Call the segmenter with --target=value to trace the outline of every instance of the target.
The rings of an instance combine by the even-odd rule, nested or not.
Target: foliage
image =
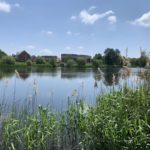
[[[25,107],[25,106],[17,113],[16,111],[12,111],[12,115],[3,121],[2,128],[2,149],[58,149],[100,149],[105,150],[109,149],[114,150],[121,149],[128,150],[141,150],[150,149],[150,140],[149,142],[150,134],[150,98],[149,94],[150,86],[148,82],[134,89],[128,89],[125,83],[122,88],[120,88],[118,92],[114,89],[109,93],[99,96],[95,106],[87,106],[84,102],[85,100],[76,99],[76,101],[68,100],[68,110],[60,114],[59,113],[55,113],[46,108],[39,106],[35,112],[30,112],[29,106]]]
[[[27,66],[32,66],[33,62],[31,60],[27,60],[26,62]]]
[[[76,63],[73,59],[68,59],[66,63],[66,66],[69,68],[73,67]]]
[[[139,58],[130,58],[131,66],[134,66],[137,67],[135,66],[144,67],[146,66],[147,58],[145,57],[141,57]]]
[[[85,67],[86,61],[84,58],[80,57],[81,58],[77,58],[77,63],[78,67]]]
[[[145,57],[141,57],[139,58],[140,66],[141,67],[145,67],[147,62],[147,58]]]
[[[9,56],[3,56],[1,60],[1,64],[6,65],[15,65],[15,59],[13,57]]]
[[[3,56],[7,56],[7,54],[3,51],[0,49],[0,60]]]
[[[105,55],[104,56],[104,60],[105,64],[109,65],[113,65],[111,66],[115,65],[122,66],[123,64],[123,60],[119,50],[117,49],[107,48],[104,53]]]
[[[36,64],[45,64],[46,63],[45,59],[41,57],[37,57],[36,60]]]
[[[57,65],[57,63],[55,59],[50,59],[49,62],[52,67],[56,67]]]
[[[92,62],[93,66],[97,68],[101,66],[99,65],[102,65],[102,60],[97,59],[93,59]]]
[[[96,55],[92,58],[94,59],[98,59],[101,60],[103,58],[101,54],[99,52],[98,54],[94,54]]]

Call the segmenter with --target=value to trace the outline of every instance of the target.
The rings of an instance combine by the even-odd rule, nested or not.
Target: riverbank
[[[150,96],[149,94],[150,86],[149,82],[145,82],[136,88],[128,88],[125,84],[118,90],[113,89],[110,93],[104,94],[98,97],[97,98],[96,106],[86,105],[83,99],[76,99],[76,101],[71,99],[68,102],[68,107],[67,111],[61,113],[52,111],[49,107],[45,108],[41,106],[37,106],[32,102],[23,106],[20,108],[13,104],[12,110],[8,116],[3,120],[2,129],[2,148],[4,149],[8,148],[13,149],[51,149],[49,148],[58,149],[109,149],[113,150],[120,149],[128,149],[133,150],[138,149],[142,149],[142,150],[150,148],[150,144],[149,140],[150,136],[150,115],[149,111],[150,105]]]

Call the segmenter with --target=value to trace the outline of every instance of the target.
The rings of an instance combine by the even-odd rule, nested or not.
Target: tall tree
[[[123,64],[123,59],[121,55],[119,50],[117,49],[107,48],[104,52],[104,60],[105,64],[110,65],[117,65],[122,66]]]

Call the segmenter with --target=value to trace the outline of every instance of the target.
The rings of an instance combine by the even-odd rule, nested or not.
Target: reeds
[[[37,149],[35,150],[63,149],[91,149],[98,150],[96,149],[109,150],[118,150],[122,149],[127,150],[143,150],[150,149],[150,86],[150,82],[145,82],[144,85],[137,86],[137,89],[128,88],[127,85],[123,85],[123,87],[116,91],[115,88],[109,93],[97,97],[97,101],[95,106],[85,105],[84,99],[80,99],[77,97],[76,101],[69,99],[68,102],[68,107],[67,111],[60,113],[51,111],[51,109],[39,106],[33,111],[29,111],[31,106],[27,105],[22,106],[18,111],[14,106],[11,113],[11,114],[3,120],[2,125],[2,149],[32,150]],[[115,84],[115,75],[113,75],[112,79]],[[76,91],[74,91],[73,96],[76,96]]]

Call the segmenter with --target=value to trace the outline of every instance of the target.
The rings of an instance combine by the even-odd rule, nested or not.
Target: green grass
[[[99,96],[95,106],[86,105],[83,100],[76,99],[78,100],[76,102],[68,101],[68,107],[67,111],[61,113],[55,112],[48,108],[44,108],[40,106],[34,109],[29,105],[24,105],[18,111],[17,106],[13,105],[12,110],[9,116],[5,117],[2,124],[2,149],[22,149],[31,150],[35,149],[39,150],[43,149],[54,149],[58,148],[63,149],[91,149],[114,150],[118,150],[122,149],[127,150],[143,150],[150,149],[150,86],[148,82],[135,89],[130,89],[125,85],[118,91],[114,90],[107,94]]]

